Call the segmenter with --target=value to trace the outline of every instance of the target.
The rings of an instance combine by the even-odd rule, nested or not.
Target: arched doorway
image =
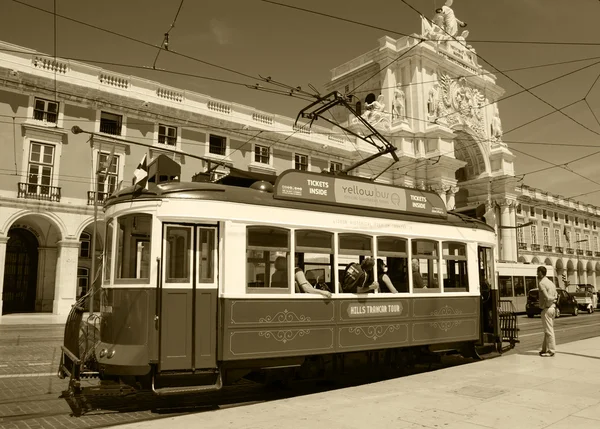
[[[20,228],[14,228],[9,230],[8,235],[9,239],[7,243],[5,269],[3,287],[3,297],[2,314],[30,312],[35,311],[37,278],[38,256],[38,241],[34,234],[26,229]]]

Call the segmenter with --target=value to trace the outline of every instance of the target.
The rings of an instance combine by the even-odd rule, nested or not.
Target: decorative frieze
[[[128,89],[130,84],[128,79],[112,75],[105,73],[100,73],[99,78],[100,82],[105,85],[112,86],[118,88],[124,89]]]
[[[32,63],[34,67],[44,70],[48,71],[53,72],[64,74],[68,71],[68,63],[58,61],[52,58],[35,56],[32,59]]]

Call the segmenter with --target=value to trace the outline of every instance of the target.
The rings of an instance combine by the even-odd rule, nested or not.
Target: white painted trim
[[[273,164],[274,160],[273,147],[262,143],[252,142],[252,147],[251,158],[249,166],[259,169],[263,169],[271,171],[275,171]],[[269,147],[269,163],[262,163],[255,161],[255,151],[257,145],[263,147]]]
[[[28,170],[31,148],[31,143],[39,143],[53,146],[54,148],[53,170],[51,186],[58,187],[60,182],[59,180],[60,174],[60,162],[62,154],[62,142],[57,140],[55,135],[50,135],[44,136],[43,129],[36,132],[34,132],[35,136],[30,136],[31,134],[25,126],[26,131],[23,140],[23,153],[21,171],[21,178],[20,182],[27,182],[28,178]]]
[[[127,136],[127,116],[123,110],[117,110],[104,107],[100,107],[96,109],[96,118],[94,126],[94,132],[103,135],[109,136],[115,138],[122,138]],[[102,112],[118,115],[122,117],[121,131],[121,135],[117,135],[102,133],[100,131],[100,121]]]
[[[54,100],[40,96],[30,95],[28,104],[27,113],[27,118],[25,122],[28,123],[34,124],[41,127],[58,128],[63,128],[64,116],[64,101]],[[33,115],[34,109],[35,99],[37,98],[42,99],[46,101],[56,102],[59,106],[57,121],[56,123],[48,123],[43,121],[35,120]]]
[[[292,162],[291,169],[296,169],[296,161],[295,159],[296,155],[302,155],[307,157],[307,169],[304,171],[311,171],[312,166],[311,163],[311,155],[307,153],[299,151],[296,151],[292,152]]]

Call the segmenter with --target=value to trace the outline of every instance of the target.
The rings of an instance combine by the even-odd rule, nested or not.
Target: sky
[[[332,69],[378,46],[377,39],[385,35],[396,38],[421,31],[419,15],[400,0],[275,0],[282,3],[378,27],[373,28],[280,6],[261,0],[184,0],[175,25],[169,32],[169,49],[190,58],[162,51],[156,63],[158,69],[221,79],[239,84],[221,82],[147,69],[152,67],[157,55],[156,48],[59,17],[55,18],[51,12],[56,8],[57,14],[155,45],[160,45],[181,4],[181,0],[105,0],[98,2],[75,0],[0,0],[0,40],[48,53],[63,57],[88,62],[97,61],[122,65],[95,64],[107,69],[138,76],[293,118],[308,103],[302,100],[249,89],[243,85],[259,82],[259,75],[308,90],[310,83],[322,92]],[[452,6],[457,17],[468,24],[469,42],[479,54],[479,63],[498,77],[497,83],[505,89],[504,98],[538,84],[570,72],[574,73],[526,92],[498,102],[505,140],[516,156],[515,171],[523,184],[600,207],[600,62],[600,32],[598,28],[600,0],[455,0]],[[426,16],[431,17],[444,0],[405,0]],[[501,43],[506,41],[527,42],[558,42],[563,44]],[[554,111],[547,103],[562,110],[574,120]],[[525,70],[514,69],[568,62]],[[567,165],[529,174],[553,165]],[[191,57],[222,67],[216,68]]]

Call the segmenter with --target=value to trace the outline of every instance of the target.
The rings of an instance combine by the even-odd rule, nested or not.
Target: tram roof
[[[160,200],[165,198],[195,200],[208,200],[293,209],[342,214],[363,217],[369,217],[432,224],[444,225],[494,231],[492,227],[481,221],[459,213],[450,212],[444,217],[429,217],[408,213],[398,213],[381,210],[371,207],[367,208],[347,207],[316,202],[298,201],[275,198],[273,193],[245,187],[233,186],[207,182],[167,182],[156,185],[151,183],[148,189],[136,190],[132,187],[122,189],[108,198],[105,203],[105,208],[123,202]]]

